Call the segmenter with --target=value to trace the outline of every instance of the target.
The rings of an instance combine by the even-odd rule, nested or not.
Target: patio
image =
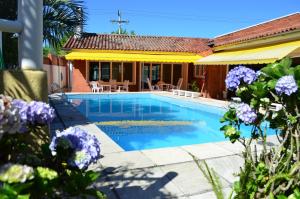
[[[224,192],[229,196],[232,184],[237,178],[232,174],[238,172],[243,163],[241,152],[243,147],[240,143],[221,142],[166,148],[126,152],[114,142],[94,124],[90,124],[70,103],[61,100],[60,94],[54,94],[49,97],[51,105],[56,109],[58,116],[51,126],[52,133],[56,129],[62,129],[76,124],[101,140],[101,153],[103,157],[94,165],[90,169],[102,171],[102,178],[94,185],[107,194],[108,198],[209,198],[215,198],[211,185],[207,181],[193,160],[189,153],[193,155],[200,160],[205,160],[218,174],[223,184]],[[217,105],[222,107],[226,105],[223,101],[201,98],[189,99],[198,102]],[[268,138],[268,145],[273,146],[276,144],[277,136],[272,136]],[[175,96],[166,92],[161,92],[158,94],[178,98],[185,98],[182,96]],[[258,151],[261,150],[261,146],[258,142],[257,147]]]

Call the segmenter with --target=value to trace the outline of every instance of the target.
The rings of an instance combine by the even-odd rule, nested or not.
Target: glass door
[[[98,81],[99,79],[99,62],[89,62],[89,81]]]
[[[110,80],[110,62],[101,62],[101,80],[107,82]]]
[[[153,85],[157,84],[160,80],[160,69],[161,65],[159,64],[152,64],[152,77],[151,84]]]
[[[150,78],[150,66],[152,66],[148,63],[144,63],[142,66],[142,85],[141,83],[142,90],[149,89],[147,81],[147,78],[151,79]]]

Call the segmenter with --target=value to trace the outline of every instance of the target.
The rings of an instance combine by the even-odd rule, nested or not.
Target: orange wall
[[[225,80],[227,72],[227,66],[223,65],[219,66],[206,66],[207,73],[205,90],[206,92],[206,97],[220,99],[224,98],[223,97],[223,91],[225,91]]]
[[[210,65],[205,67],[206,74],[205,81],[204,81],[200,78],[198,78],[194,77],[194,66],[193,64],[189,64],[189,75],[188,80],[189,78],[189,82],[191,85],[193,81],[197,81],[196,82],[199,88],[199,93],[201,90],[203,82],[204,84],[205,82],[204,89],[204,96],[209,98],[222,99],[223,99],[223,91],[225,91],[225,80],[227,72],[227,67],[226,65],[218,66],[214,66]]]

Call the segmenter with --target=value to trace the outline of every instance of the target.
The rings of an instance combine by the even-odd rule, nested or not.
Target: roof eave
[[[217,51],[232,50],[250,48],[260,46],[273,44],[278,43],[288,42],[290,41],[299,40],[300,38],[300,29],[296,29],[296,30],[291,31],[277,34],[275,35],[266,36],[258,38],[231,43],[218,46],[213,46],[213,51]]]

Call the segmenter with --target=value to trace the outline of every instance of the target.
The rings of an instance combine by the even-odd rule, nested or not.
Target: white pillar
[[[22,69],[42,69],[43,59],[43,55],[42,51],[43,45],[43,0],[18,0],[18,20],[23,26],[23,30],[20,34],[19,39],[19,64]]]
[[[68,61],[68,67],[69,77],[68,88],[71,89],[72,89],[73,77],[73,63],[70,61]]]

